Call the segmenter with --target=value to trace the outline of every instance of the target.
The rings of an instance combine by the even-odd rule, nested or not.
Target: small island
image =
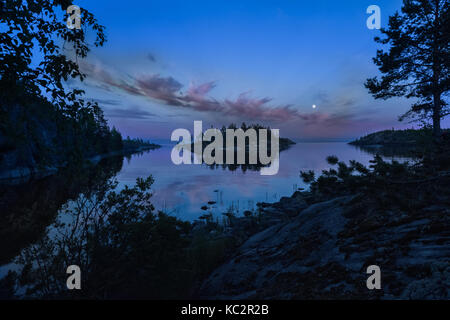
[[[271,142],[272,144],[272,133],[270,127],[265,127],[259,124],[247,125],[244,121],[239,128],[235,124],[231,124],[227,127],[223,126],[220,130],[223,137],[225,137],[227,129],[236,130],[241,129],[245,132],[250,129],[255,131],[256,135],[256,145],[251,144],[250,138],[245,138],[245,156],[244,163],[238,164],[237,158],[239,153],[234,152],[234,164],[226,164],[226,152],[223,153],[223,164],[212,164],[208,165],[211,169],[226,168],[231,171],[236,171],[239,167],[243,172],[250,171],[260,171],[262,168],[268,166],[261,163],[257,150],[257,146],[259,146],[260,140],[260,130],[267,130],[267,151],[272,155]],[[289,149],[291,146],[297,144],[289,138],[278,137],[279,148],[279,152]],[[200,151],[196,150],[194,141],[193,141],[186,147],[196,154]],[[256,163],[251,163],[250,158],[250,153],[256,150]],[[202,139],[202,155],[205,148],[212,142]],[[222,150],[225,150],[229,148],[226,143],[226,139],[224,138]],[[235,142],[232,147],[236,152],[238,148],[236,142],[237,138],[234,138]],[[212,154],[215,154],[214,150]]]

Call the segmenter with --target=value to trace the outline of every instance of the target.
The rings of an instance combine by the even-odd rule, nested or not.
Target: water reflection
[[[122,169],[123,157],[112,157],[103,160],[95,166],[85,167],[76,166],[62,170],[55,175],[38,180],[19,185],[0,185],[0,210],[1,214],[0,227],[0,265],[7,263],[19,253],[25,247],[43,237],[49,225],[55,220],[61,207],[71,199],[76,199],[81,193],[96,189]]]
[[[413,159],[420,158],[425,153],[426,149],[420,150],[421,149],[414,146],[390,145],[384,146],[378,145],[371,146],[353,146],[359,149],[370,154],[375,155],[377,154],[385,158],[405,160],[408,159]]]
[[[147,298],[170,298],[186,296],[192,284],[189,280],[196,269],[188,263],[193,261],[187,253],[195,249],[187,239],[190,228],[190,224],[175,219],[162,213],[156,215],[151,200],[151,191],[152,177],[137,180],[134,187],[117,190],[117,183],[112,179],[93,185],[63,207],[46,235],[23,250],[15,260],[17,268],[0,281],[0,298],[30,298],[59,299],[83,298],[94,299]],[[73,265],[82,271],[82,286],[77,290],[68,290],[66,268]]]
[[[152,203],[156,208],[184,220],[196,220],[206,212],[202,208],[221,218],[223,213],[233,212],[239,215],[255,209],[257,202],[275,202],[281,197],[290,195],[299,188],[305,187],[299,177],[299,171],[313,170],[317,174],[330,167],[325,158],[330,155],[337,155],[341,161],[355,160],[367,165],[375,152],[387,156],[395,156],[389,151],[364,149],[351,146],[344,143],[298,143],[280,154],[280,170],[276,176],[261,176],[257,169],[227,166],[185,165],[176,166],[171,162],[170,153],[173,145],[168,144],[157,150],[126,157],[127,161],[121,156],[102,160],[98,165],[84,168],[76,167],[66,169],[53,176],[21,185],[0,187],[0,210],[2,217],[0,224],[0,262],[0,279],[9,270],[15,268],[10,263],[15,257],[31,248],[33,244],[41,243],[41,249],[51,242],[61,223],[68,224],[74,219],[72,215],[65,215],[64,205],[75,206],[83,206],[83,201],[100,192],[112,177],[118,181],[118,190],[134,185],[137,178],[153,175],[154,179]]]
[[[171,160],[170,155],[173,145],[165,144],[162,148],[134,158],[123,167],[117,178],[122,185],[131,185],[137,177],[145,176],[152,174],[155,178],[153,202],[157,208],[165,210],[185,220],[194,220],[204,213],[199,209],[210,201],[215,201],[214,214],[219,217],[231,207],[238,209],[240,215],[246,210],[251,210],[255,208],[257,202],[273,202],[279,200],[283,196],[288,196],[301,187],[305,187],[299,176],[299,170],[313,170],[317,173],[329,168],[325,158],[330,155],[336,155],[345,162],[354,159],[364,164],[368,164],[372,156],[366,152],[344,143],[299,143],[280,153],[280,166],[278,174],[273,176],[261,176],[258,170],[254,171],[249,169],[250,165],[239,166],[174,165]]]

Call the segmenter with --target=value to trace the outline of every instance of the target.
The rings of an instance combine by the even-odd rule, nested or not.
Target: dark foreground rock
[[[362,207],[358,196],[341,197],[308,206],[300,205],[296,215],[293,202],[301,203],[298,194],[290,200],[285,199],[277,204],[264,206],[263,210],[269,213],[271,217],[278,215],[280,219],[273,218],[267,227],[247,239],[228,260],[215,270],[203,283],[199,291],[199,298],[216,299],[370,299],[374,298],[393,299],[450,299],[450,221],[448,208],[436,206],[427,208],[419,213],[387,212],[383,215],[376,215],[368,208]],[[381,269],[382,290],[367,290],[366,281],[369,276],[366,272],[369,265],[378,265]]]

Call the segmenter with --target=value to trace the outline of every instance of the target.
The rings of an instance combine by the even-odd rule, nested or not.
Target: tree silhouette
[[[441,119],[450,114],[447,101],[450,83],[449,73],[450,59],[450,48],[449,44],[450,30],[450,23],[449,0],[404,0],[402,9],[389,18],[389,25],[387,29],[382,28],[380,32],[386,36],[384,38],[376,37],[374,41],[390,47],[388,51],[378,50],[374,61],[383,75],[380,80],[376,77],[367,80],[365,85],[376,99],[387,99],[393,97],[403,96],[407,98],[416,98],[417,102],[413,104],[410,110],[400,117],[400,121],[406,118],[424,123],[432,119],[434,139],[439,142],[441,131]]]
[[[69,85],[70,80],[84,80],[85,76],[80,69],[79,60],[85,58],[93,46],[102,46],[106,40],[103,26],[99,24],[91,13],[81,8],[81,29],[69,29],[67,25],[68,15],[66,11],[73,3],[69,0],[0,0],[0,164],[5,158],[2,153],[12,153],[17,160],[7,166],[24,166],[34,169],[36,165],[45,166],[59,164],[63,160],[78,160],[94,154],[107,153],[112,150],[121,150],[123,146],[120,135],[116,130],[110,131],[108,124],[98,103],[84,98],[84,91]]]
[[[0,36],[0,87],[1,97],[4,101],[16,103],[17,98],[25,94],[35,97],[39,96],[46,99],[61,110],[71,114],[82,108],[96,108],[96,104],[86,103],[80,98],[84,92],[77,89],[69,90],[62,84],[70,78],[83,80],[85,77],[79,69],[78,58],[84,58],[90,50],[90,45],[86,38],[88,27],[94,31],[96,36],[93,45],[102,46],[105,41],[104,27],[98,23],[92,14],[81,8],[82,29],[68,29],[63,15],[73,2],[69,0],[9,0],[0,2],[0,25],[2,29]]]

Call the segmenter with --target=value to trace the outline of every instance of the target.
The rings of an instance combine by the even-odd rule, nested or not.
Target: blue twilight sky
[[[365,79],[379,74],[371,60],[378,46],[372,39],[380,32],[366,28],[367,6],[375,4],[381,7],[382,26],[386,25],[388,16],[401,7],[401,0],[302,1],[298,0],[248,1],[217,0],[199,1],[77,0],[76,4],[94,13],[101,24],[105,25],[108,41],[103,48],[95,48],[82,65],[89,78],[83,85],[89,96],[97,100],[104,110],[110,124],[115,126],[125,135],[169,139],[172,130],[182,127],[192,130],[193,120],[203,120],[204,127],[219,126],[233,122],[262,123],[281,130],[281,136],[307,139],[328,138],[347,139],[380,129],[412,127],[397,121],[397,117],[407,110],[412,101],[401,99],[375,101],[363,86]]]

